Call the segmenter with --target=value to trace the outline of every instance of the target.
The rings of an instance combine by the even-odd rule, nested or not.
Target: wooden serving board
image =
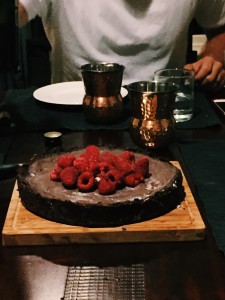
[[[3,229],[2,235],[3,245],[8,246],[37,245],[50,245],[80,243],[80,244],[95,243],[118,243],[141,242],[176,241],[200,240],[204,238],[205,234],[205,226],[191,191],[184,176],[183,183],[186,194],[185,200],[175,209],[169,213],[157,218],[143,222],[110,228],[91,228],[66,225],[50,221],[37,216],[27,210],[22,204],[20,200],[17,185],[15,185],[8,211]],[[179,162],[173,162],[174,165],[180,168]]]

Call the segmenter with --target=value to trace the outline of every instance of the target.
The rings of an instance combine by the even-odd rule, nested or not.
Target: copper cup
[[[116,63],[112,63],[100,62],[101,63],[86,64],[81,67],[81,72],[84,84],[85,90],[85,95],[83,101],[83,105],[84,111],[87,121],[98,124],[109,124],[117,122],[122,116],[123,110],[123,106],[122,97],[120,93],[124,68],[124,66]]]
[[[137,145],[153,148],[159,148],[167,146],[173,140],[175,131],[175,121],[173,116],[173,112],[177,88],[175,84],[167,82],[141,81],[129,84],[127,87],[129,91],[129,96],[133,105],[133,113],[130,126],[130,133],[133,140]]]

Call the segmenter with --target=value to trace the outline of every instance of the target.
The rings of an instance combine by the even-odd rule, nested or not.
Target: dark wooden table
[[[184,242],[157,242],[153,243],[78,245],[54,246],[0,247],[0,300],[55,300],[63,298],[68,266],[86,266],[90,265],[103,267],[138,264],[143,264],[145,275],[145,298],[152,300],[164,299],[172,300],[176,299],[183,300],[202,300],[225,299],[225,257],[218,249],[207,222],[203,207],[193,186],[182,157],[179,152],[175,142],[170,148],[157,152],[156,155],[163,156],[170,159],[176,159],[180,162],[194,194],[204,220],[207,226],[206,238],[200,241]],[[131,147],[135,146],[130,139],[129,132],[108,132],[102,131],[100,132],[64,132],[63,137],[63,146],[67,148],[74,146],[85,146],[89,144],[95,144],[101,146],[106,144],[119,147]],[[27,161],[36,153],[41,154],[45,150],[43,133],[18,133],[13,135],[13,140],[6,159],[8,163],[14,162]],[[0,181],[1,196],[0,201],[0,224],[2,229],[14,184],[15,178]],[[193,138],[197,137],[212,138],[225,138],[225,129],[222,127],[195,131],[177,131],[177,138]]]

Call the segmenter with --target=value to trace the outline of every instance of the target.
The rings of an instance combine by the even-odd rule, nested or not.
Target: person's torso
[[[193,16],[195,9],[196,1],[192,0],[179,0],[181,1],[169,0],[160,1],[154,0],[145,1],[117,0],[113,1],[97,0],[60,0],[51,0],[43,20],[46,31],[52,47],[53,82],[69,80],[80,80],[80,66],[88,62],[101,61],[108,61],[120,63],[125,66],[124,79],[124,83],[140,80],[150,80],[155,70],[166,67],[181,67],[185,62],[188,25]]]

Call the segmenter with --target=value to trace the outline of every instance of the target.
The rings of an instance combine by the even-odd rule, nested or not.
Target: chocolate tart
[[[126,187],[109,196],[102,196],[97,191],[86,193],[82,193],[77,190],[64,188],[61,183],[50,180],[49,173],[53,169],[58,155],[53,155],[35,159],[27,165],[23,165],[19,170],[18,175],[18,187],[21,200],[26,209],[35,214],[43,218],[57,222],[72,225],[90,227],[112,227],[139,222],[151,219],[167,213],[177,207],[185,197],[185,193],[182,184],[182,175],[179,169],[174,166],[169,162],[165,162],[154,158],[149,157],[150,166],[149,169],[151,176],[134,188]],[[74,151],[74,155],[78,155],[85,150]],[[114,150],[115,155],[120,153],[124,150]],[[141,157],[142,153],[135,153],[136,158]]]

